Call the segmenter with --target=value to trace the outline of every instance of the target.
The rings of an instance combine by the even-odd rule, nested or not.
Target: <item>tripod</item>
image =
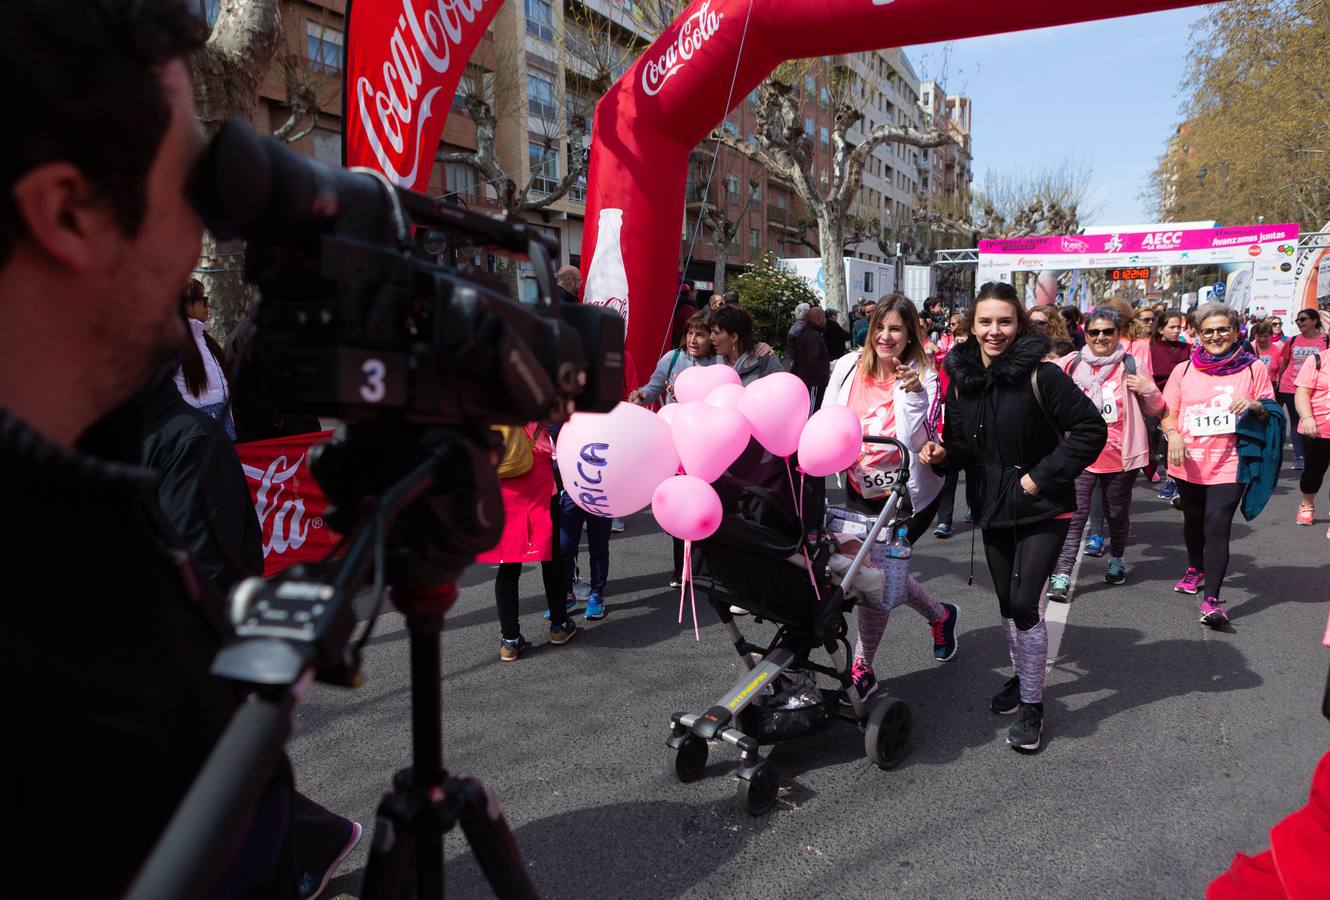
[[[351,601],[371,571],[390,586],[390,596],[408,623],[412,701],[412,765],[395,775],[392,789],[379,804],[362,897],[366,900],[443,900],[443,835],[459,823],[495,896],[520,900],[538,896],[524,870],[513,837],[493,795],[475,779],[450,776],[442,764],[440,641],[444,616],[457,598],[456,576],[502,525],[501,503],[484,436],[456,429],[405,430],[343,426],[333,441],[312,450],[311,467],[336,506],[326,515],[331,525],[348,535],[341,559],[314,567],[295,566],[268,581],[249,579],[236,588],[231,599],[238,641],[222,649],[211,671],[253,690],[240,706],[126,896],[131,900],[169,900],[207,896],[222,876],[258,806],[284,762],[283,747],[290,730],[290,712],[312,678],[347,687],[359,683],[360,645],[350,643],[356,623]]]

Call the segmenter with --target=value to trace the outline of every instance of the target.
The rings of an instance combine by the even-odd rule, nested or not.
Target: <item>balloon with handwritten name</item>
[[[674,446],[669,423],[644,407],[621,402],[608,414],[576,413],[560,431],[556,450],[557,462],[565,489],[575,504],[588,513],[603,517],[622,517],[638,512],[648,505],[657,486],[678,472],[680,461]]]

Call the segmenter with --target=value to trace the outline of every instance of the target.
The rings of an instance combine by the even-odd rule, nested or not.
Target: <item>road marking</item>
[[[1075,598],[1075,591],[1081,565],[1084,556],[1083,552],[1078,552],[1070,576],[1070,583],[1067,596],[1067,602],[1063,603],[1047,601],[1047,594],[1045,589],[1045,618],[1048,635],[1048,645],[1047,668],[1051,669],[1057,658],[1068,621],[1070,608]]]

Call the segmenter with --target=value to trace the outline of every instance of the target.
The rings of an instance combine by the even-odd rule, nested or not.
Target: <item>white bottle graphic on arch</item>
[[[599,213],[596,243],[586,279],[583,296],[583,303],[611,308],[621,316],[627,330],[629,319],[629,287],[621,247],[622,209],[604,208]]]

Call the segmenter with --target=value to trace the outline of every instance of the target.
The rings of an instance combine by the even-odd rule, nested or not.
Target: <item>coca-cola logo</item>
[[[242,466],[246,476],[259,483],[255,493],[255,505],[264,541],[264,559],[271,553],[283,554],[289,549],[299,549],[305,542],[310,524],[304,521],[305,509],[304,499],[298,496],[282,499],[287,490],[287,482],[298,473],[306,455],[302,455],[288,467],[286,455],[278,455],[263,469],[248,465]]]
[[[699,9],[682,22],[672,44],[654,60],[648,60],[643,67],[641,78],[642,89],[649,97],[658,94],[668,80],[681,70],[684,64],[694,56],[717,31],[724,15],[710,10],[710,0],[706,0]]]
[[[384,60],[377,85],[367,74],[358,78],[355,91],[362,129],[380,169],[392,182],[400,186],[412,186],[420,166],[421,154],[427,151],[431,158],[435,148],[422,147],[421,134],[425,124],[434,114],[432,104],[442,87],[436,86],[421,94],[426,67],[439,75],[447,73],[455,61],[460,67],[466,64],[466,57],[453,58],[453,49],[464,44],[468,27],[474,23],[486,0],[435,0],[434,7],[418,16],[412,0],[402,0],[403,10],[388,42],[387,51],[376,57]]]

